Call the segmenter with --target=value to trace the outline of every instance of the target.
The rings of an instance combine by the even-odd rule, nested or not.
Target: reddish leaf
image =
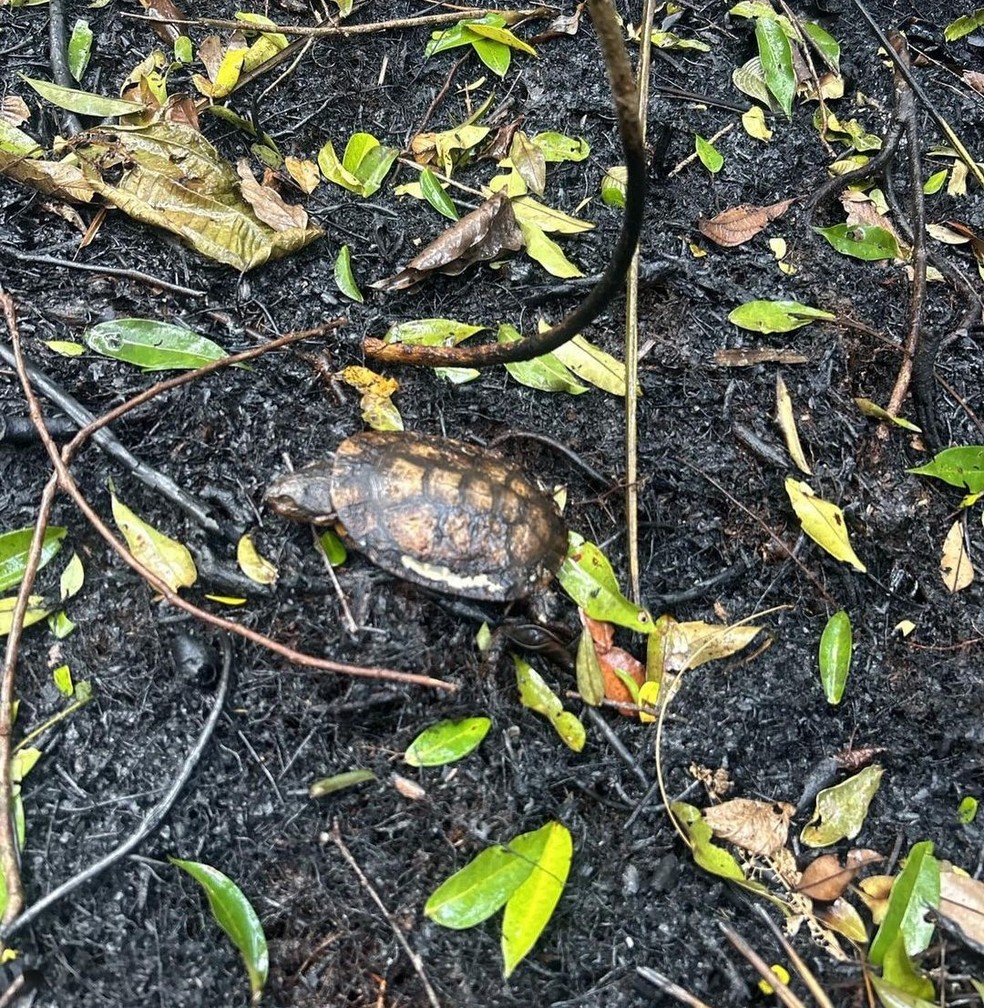
[[[698,228],[702,234],[719,245],[725,247],[738,246],[751,239],[767,226],[769,222],[781,216],[795,200],[791,198],[765,207],[743,204],[729,209],[708,220],[702,219],[698,222]]]

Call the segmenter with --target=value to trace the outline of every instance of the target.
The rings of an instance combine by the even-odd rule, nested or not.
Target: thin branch
[[[168,791],[151,810],[132,834],[104,856],[81,872],[67,880],[33,904],[13,920],[6,921],[0,931],[0,939],[5,940],[39,917],[42,913],[80,887],[96,878],[131,852],[155,830],[170,811],[182,790],[189,780],[212,736],[225,702],[231,677],[232,647],[227,637],[222,639],[223,654],[222,669],[212,708],[200,733]]]

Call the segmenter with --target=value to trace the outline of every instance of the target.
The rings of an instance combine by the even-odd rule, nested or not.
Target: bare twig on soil
[[[50,0],[48,7],[49,56],[54,82],[63,87],[70,88],[78,87],[70,72],[67,63],[67,44],[65,14],[66,0]],[[81,122],[74,113],[66,110],[59,110],[61,121],[66,132],[71,135],[82,132]]]
[[[366,354],[374,359],[390,363],[424,366],[484,367],[528,360],[552,351],[566,342],[595,320],[622,288],[638,242],[644,215],[647,180],[645,153],[638,113],[637,92],[619,21],[610,0],[588,0],[589,8],[603,52],[609,76],[627,170],[626,199],[621,233],[608,265],[598,283],[576,308],[550,329],[509,344],[490,344],[468,347],[434,347],[384,343],[380,339],[368,338],[362,343]]]
[[[135,269],[99,265],[95,263],[85,263],[39,254],[27,253],[7,244],[0,244],[0,251],[21,261],[53,266],[133,280],[168,292],[191,297],[204,297],[207,292],[182,286]]]
[[[342,837],[338,820],[333,821],[331,838],[345,860],[357,877],[360,884],[370,896],[384,916],[392,931],[394,936],[408,957],[426,993],[428,1001],[433,1008],[441,1008],[440,1002],[425,972],[422,960],[409,944],[399,923],[388,909],[346,845]]]
[[[224,705],[230,680],[233,654],[230,641],[224,637],[222,641],[223,657],[220,676],[211,711],[196,741],[167,792],[145,817],[136,831],[100,859],[47,894],[12,920],[6,921],[0,931],[0,939],[5,940],[34,920],[49,908],[81,886],[93,880],[136,848],[157,828],[171,809],[192,774],[211,738]]]
[[[708,1004],[673,982],[663,974],[649,967],[639,965],[636,969],[637,974],[646,981],[690,1008],[712,1008]]]

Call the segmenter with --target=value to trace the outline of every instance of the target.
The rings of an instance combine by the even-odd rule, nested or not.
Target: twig
[[[668,174],[666,178],[671,178],[677,175],[698,158],[698,153],[695,151],[676,165]],[[716,132],[713,136],[709,138],[708,143],[713,145],[718,140],[729,133],[734,127],[735,123],[729,123]]]
[[[608,723],[593,706],[586,706],[586,713],[593,722],[595,726],[605,737],[608,743],[633,773],[644,789],[649,788],[652,782],[615,732]]]
[[[788,984],[775,974],[758,954],[744,939],[738,932],[728,925],[722,924],[721,929],[729,941],[759,974],[761,978],[771,985],[778,1000],[787,1008],[806,1008],[804,1002],[789,988]]]
[[[462,7],[453,12],[357,25],[305,26],[274,24],[264,26],[263,30],[302,37],[325,38],[345,38],[384,31],[410,29],[451,24],[461,20],[481,18],[490,13],[506,14],[515,21],[524,18],[537,18],[553,16],[554,10],[545,6],[515,11],[502,11],[496,8],[472,8]],[[177,19],[164,17],[160,14],[146,15],[124,12],[124,16],[135,19],[175,25],[204,27],[243,31],[243,21],[209,18]]]
[[[331,838],[346,862],[355,874],[363,887],[383,914],[397,941],[404,950],[420,980],[432,1008],[441,1008],[440,1002],[425,972],[422,960],[409,944],[399,923],[388,909],[351,853],[343,840],[337,818],[332,825]]]
[[[231,676],[232,648],[228,638],[222,637],[223,658],[221,673],[212,708],[195,744],[189,752],[169,790],[145,817],[136,831],[100,859],[47,894],[14,919],[6,922],[0,930],[0,939],[5,940],[76,889],[97,877],[132,851],[158,827],[168,813],[191,776],[211,738],[224,705]]]
[[[27,253],[7,244],[0,244],[0,251],[18,260],[113,276],[133,280],[180,295],[192,297],[204,297],[208,292],[182,286],[137,270],[119,267],[105,266],[93,263],[85,263],[39,254]]]
[[[636,973],[646,981],[690,1008],[711,1008],[708,1004],[673,982],[661,973],[649,967],[643,966],[636,966]]]
[[[65,19],[65,0],[50,0],[48,7],[49,37],[49,55],[54,82],[63,87],[76,88],[78,84],[71,75],[66,62],[67,50],[67,43]],[[81,122],[73,112],[62,110],[61,120],[68,133],[77,134],[82,131]]]

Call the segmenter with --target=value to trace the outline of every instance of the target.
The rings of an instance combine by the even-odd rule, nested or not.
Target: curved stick
[[[363,345],[367,356],[386,362],[428,366],[483,367],[532,359],[558,348],[595,320],[623,285],[639,240],[644,213],[647,178],[644,144],[638,113],[636,88],[619,21],[610,0],[588,0],[588,7],[599,38],[610,80],[627,170],[626,200],[621,233],[608,265],[598,282],[578,307],[550,329],[517,342],[470,347],[435,347],[389,344],[375,338],[366,339]]]

